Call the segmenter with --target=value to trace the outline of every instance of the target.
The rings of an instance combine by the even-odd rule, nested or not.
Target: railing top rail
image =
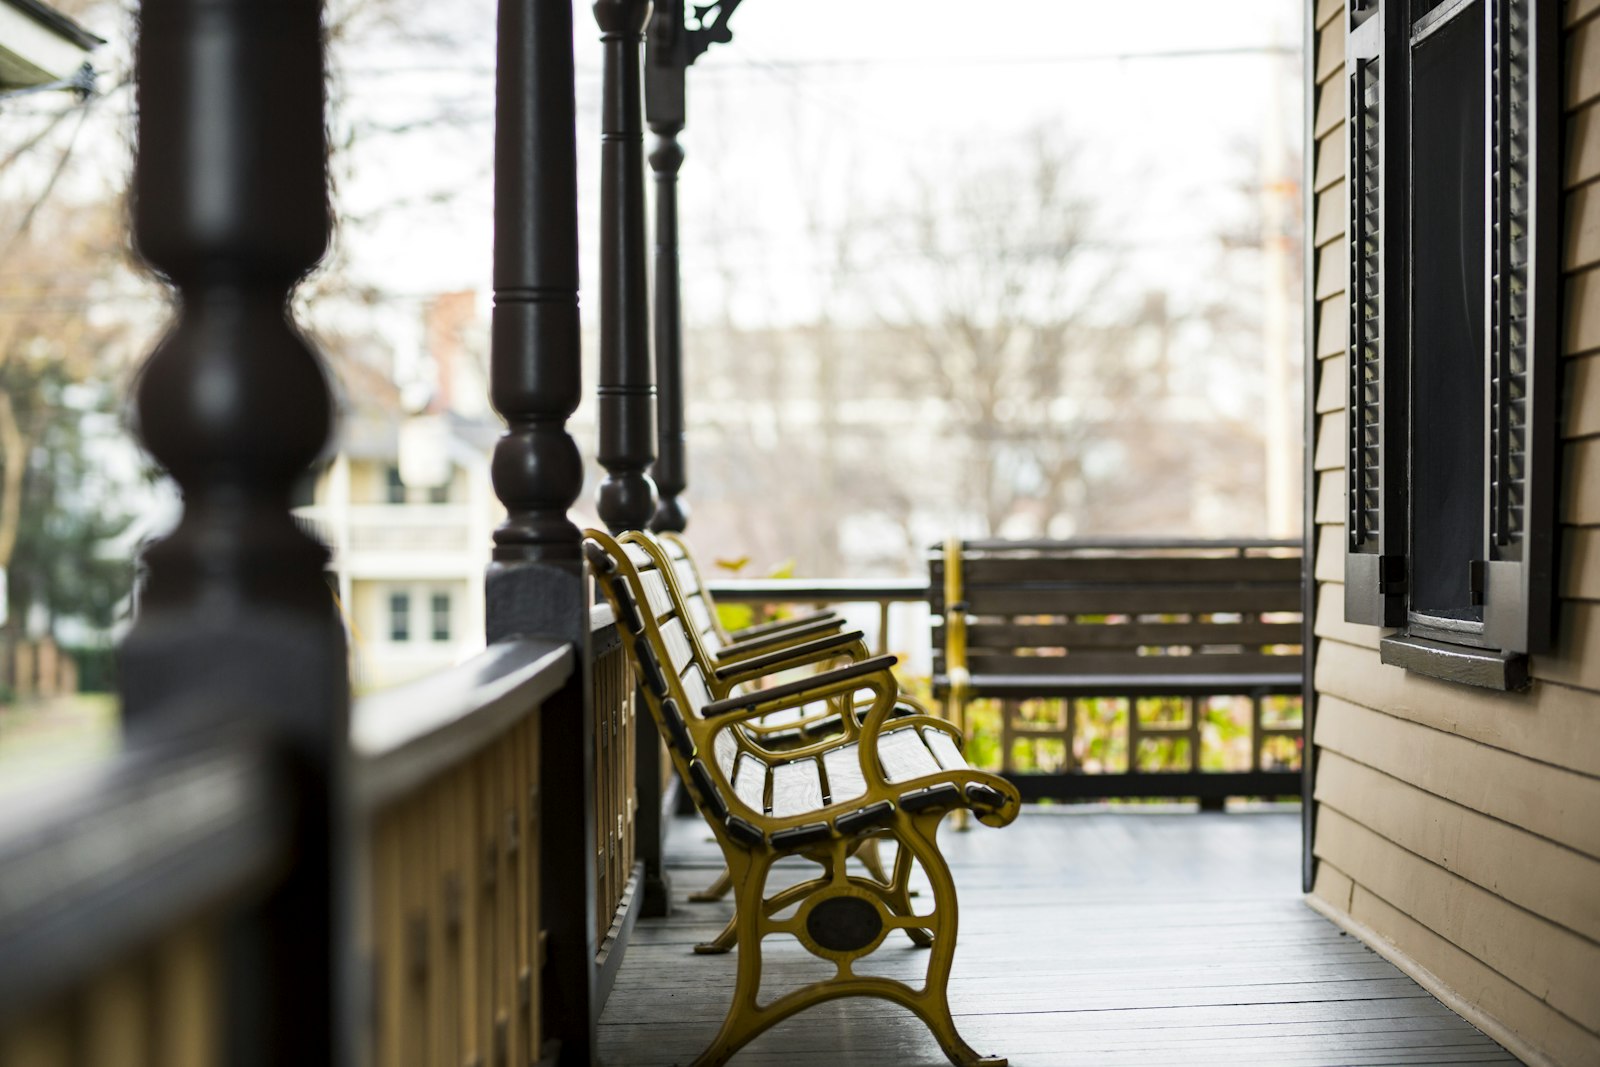
[[[289,852],[289,821],[294,805],[277,754],[261,737],[207,734],[123,754],[89,768],[67,774],[26,795],[9,795],[0,814],[0,1022],[16,1017],[91,972],[272,877]]]
[[[1132,550],[1143,551],[1166,550],[1301,549],[1305,543],[1300,539],[1199,538],[1154,537],[1013,540],[999,539],[974,539],[962,541],[963,551],[1033,551]],[[930,554],[942,555],[944,545],[930,545]]]
[[[542,639],[516,639],[498,643],[464,663],[409,684],[360,698],[352,708],[351,739],[357,762],[358,799],[370,808],[380,808],[485,746],[559,689],[575,670],[572,646]]]
[[[760,602],[795,603],[818,602],[912,602],[925,600],[929,591],[926,577],[901,579],[729,579],[709,581],[707,585],[715,599],[725,602]]]

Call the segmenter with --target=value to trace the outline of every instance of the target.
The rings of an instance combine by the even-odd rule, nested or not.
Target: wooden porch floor
[[[1518,1061],[1379,956],[1306,907],[1298,888],[1299,815],[1292,812],[1178,813],[1062,812],[1033,808],[1009,828],[940,835],[960,890],[962,928],[950,993],[958,1025],[977,1050],[1007,1056],[1015,1067],[1055,1065],[1268,1064],[1298,1067],[1317,1065],[1512,1063]],[[711,937],[731,913],[731,904],[689,904],[685,894],[710,882],[721,864],[701,822],[680,817],[671,827],[669,846],[674,903],[671,917],[639,922],[601,1023],[602,1056],[613,1067],[689,1064],[715,1034],[731,993],[735,956],[694,957],[691,944]],[[778,1026],[735,1056],[734,1065],[936,1065],[946,1063],[928,1032],[906,1011],[882,1001],[854,999],[824,1004]],[[820,973],[821,964],[790,939],[768,939],[770,989],[781,991]],[[910,977],[921,971],[919,949],[889,942],[876,955],[888,958],[881,972]]]

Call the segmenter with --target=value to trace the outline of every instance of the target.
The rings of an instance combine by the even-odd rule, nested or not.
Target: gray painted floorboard
[[[1009,829],[943,830],[940,841],[959,885],[962,932],[949,994],[958,1025],[974,1048],[1009,1057],[1014,1067],[1272,1064],[1284,1067],[1403,1064],[1515,1064],[1516,1060],[1391,965],[1304,906],[1299,887],[1299,813],[1280,811],[1215,814],[1030,809]],[[611,1067],[660,1067],[690,1063],[714,1036],[731,994],[735,956],[692,956],[691,945],[714,935],[731,914],[731,903],[691,904],[686,895],[710,882],[720,868],[719,855],[698,818],[672,822],[668,845],[674,900],[669,918],[639,921],[601,1024],[602,1057]],[[774,1028],[736,1056],[733,1064],[847,1067],[945,1064],[933,1038],[910,1013],[881,1001],[857,999],[824,1004]],[[769,991],[780,992],[832,970],[790,939],[767,940]],[[902,940],[886,942],[862,971],[915,979],[925,955]],[[784,867],[797,877],[816,868],[797,861]]]

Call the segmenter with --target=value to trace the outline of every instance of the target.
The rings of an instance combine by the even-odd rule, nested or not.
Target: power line
[[[775,68],[799,70],[927,66],[947,67],[1048,66],[1145,61],[1189,60],[1246,56],[1301,56],[1301,48],[1287,45],[1240,45],[1221,47],[1022,56],[980,55],[964,56],[915,55],[863,56],[844,58],[815,57],[799,59],[719,58],[696,70],[717,73],[769,70]],[[430,73],[491,77],[496,73],[493,65],[438,64],[383,65],[343,67],[344,75],[378,77]],[[599,79],[600,69],[580,67],[575,74],[581,79]]]
[[[1299,56],[1302,51],[1299,47],[1275,45],[1253,45],[1167,50],[1084,53],[1032,56],[950,56],[924,55],[835,58],[820,57],[794,60],[735,60],[707,65],[704,69],[710,71],[750,69],[760,67],[806,69],[841,69],[867,67],[937,66],[942,67],[1009,66],[1046,66],[1135,61],[1151,61],[1274,55]]]

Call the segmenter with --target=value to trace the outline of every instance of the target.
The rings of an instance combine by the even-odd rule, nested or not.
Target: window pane
[[[391,466],[387,468],[387,502],[393,504],[403,504],[406,500],[406,488],[399,471],[398,467]]]
[[[392,593],[389,598],[389,632],[391,641],[404,642],[410,640],[410,596],[406,593]]]
[[[432,596],[431,603],[431,628],[433,641],[443,642],[451,640],[451,599],[448,593],[437,593]]]
[[[1479,0],[1416,45],[1413,55],[1412,329],[1413,333],[1412,444],[1412,610],[1461,618],[1482,616],[1470,603],[1469,562],[1482,557],[1484,485],[1486,131],[1483,2]]]

